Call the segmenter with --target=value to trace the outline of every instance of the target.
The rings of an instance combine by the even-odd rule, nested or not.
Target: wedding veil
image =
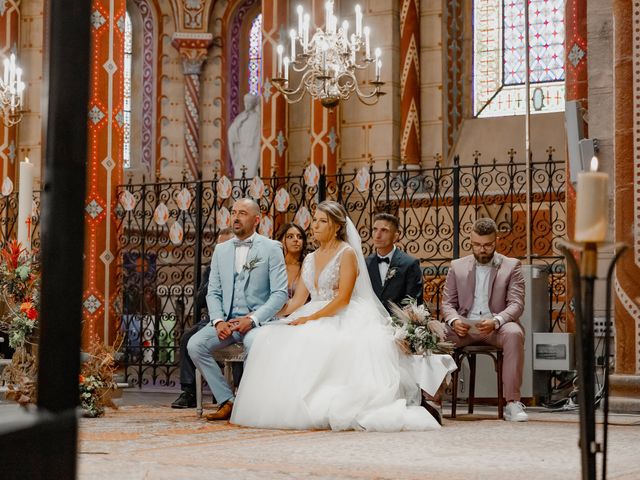
[[[346,225],[346,230],[347,242],[354,250],[356,254],[358,267],[358,274],[352,295],[352,297],[358,298],[375,307],[380,314],[378,320],[380,324],[387,325],[390,320],[389,314],[375,293],[372,287],[361,245],[361,238],[353,222],[347,216]]]

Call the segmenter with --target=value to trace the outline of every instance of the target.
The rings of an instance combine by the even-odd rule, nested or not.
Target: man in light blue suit
[[[206,380],[220,405],[217,412],[207,415],[207,420],[227,420],[232,412],[234,397],[233,392],[211,353],[234,343],[242,342],[248,352],[257,329],[271,320],[287,301],[287,276],[281,244],[255,233],[260,220],[260,208],[252,199],[242,199],[235,202],[231,212],[232,226],[235,238],[216,246],[212,260],[208,291],[206,298],[211,324],[203,328],[190,339],[187,347],[189,355]]]

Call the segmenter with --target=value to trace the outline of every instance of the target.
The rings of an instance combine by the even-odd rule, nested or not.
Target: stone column
[[[202,72],[202,67],[207,57],[208,48],[213,44],[213,35],[208,33],[188,34],[176,32],[173,36],[172,45],[179,51],[182,61],[185,85],[184,94],[185,127],[184,134],[184,151],[187,167],[193,179],[201,179],[200,136],[200,76]]]
[[[402,0],[400,14],[400,60],[401,64],[400,75],[401,101],[401,131],[400,158],[402,162],[411,165],[419,165],[421,159],[420,126],[420,23],[419,0]]]
[[[331,109],[324,108],[320,101],[311,99],[311,162],[318,166],[323,165],[326,167],[326,173],[330,175],[335,173],[337,168],[338,150],[340,132],[339,131],[339,105]],[[324,26],[325,13],[325,2],[322,0],[312,0],[312,21],[316,24],[311,28],[315,29]]]
[[[287,123],[288,105],[283,95],[277,91],[271,83],[270,79],[275,76],[277,66],[276,47],[279,41],[284,45],[289,45],[286,38],[280,40],[280,32],[282,28],[287,26],[287,0],[262,0],[263,41],[262,49],[263,69],[263,94],[261,98],[261,177],[269,177],[275,169],[276,176],[285,176],[287,169],[288,144]]]
[[[12,52],[18,54],[15,50],[19,41],[19,31],[20,19],[19,0],[7,0],[0,14],[0,69],[4,58],[8,58]],[[16,189],[18,154],[17,135],[19,126],[15,125],[10,127],[0,123],[0,153],[1,171],[0,186],[5,178],[9,177],[14,185],[14,192]]]
[[[588,111],[588,93],[587,34],[587,0],[568,0],[565,5],[565,95],[566,101],[580,101],[586,115]],[[566,171],[566,205],[567,213],[566,222],[567,234],[569,238],[573,238],[575,218],[576,190],[572,182],[577,179],[570,179],[570,170],[567,162]],[[567,331],[575,331],[575,320],[571,311],[567,308]],[[565,281],[567,299],[572,298],[572,288],[567,277]],[[588,137],[588,125],[585,124],[584,136]]]
[[[615,241],[627,243],[631,248],[617,264],[615,278],[615,311],[616,374],[611,377],[611,408],[620,411],[640,411],[640,284],[638,280],[640,274],[640,4],[626,0],[613,0],[614,48],[614,113],[615,135],[614,144],[615,166]]]

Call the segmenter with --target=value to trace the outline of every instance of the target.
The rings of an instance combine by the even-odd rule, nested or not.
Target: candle
[[[289,76],[289,65],[290,61],[289,57],[284,57],[283,64],[284,62],[284,77],[285,83],[288,82]]]
[[[282,45],[278,45],[277,48],[277,74],[278,78],[282,78],[282,60],[283,50],[284,50]]]
[[[369,42],[370,36],[370,30],[368,26],[364,26],[365,46],[365,59],[370,59],[370,40]]]
[[[9,59],[5,58],[3,63],[4,67],[3,74],[3,82],[5,87],[7,86],[9,79],[9,72],[10,66]]]
[[[10,63],[9,80],[9,84],[12,85],[14,84],[15,80],[16,67],[15,62],[15,55],[12,53],[10,57]]]
[[[29,251],[31,250],[31,240],[30,231],[33,202],[33,185],[34,167],[26,157],[24,162],[20,162],[19,176],[18,223],[18,232],[17,239],[20,244]]]
[[[356,50],[357,42],[356,35],[352,33],[351,38],[351,61],[352,65],[356,65]]]
[[[362,12],[361,8],[359,4],[358,3],[355,7],[356,27],[356,36],[360,37],[362,33]]]
[[[298,31],[301,32],[303,31],[303,7],[300,5],[298,5],[296,11],[297,11],[298,19]]]
[[[290,30],[291,48],[291,58],[294,62],[295,61],[296,55],[296,31],[293,29]],[[286,71],[286,67],[285,65],[285,69]]]
[[[597,171],[598,167],[598,161],[596,157],[592,157],[590,172],[582,172],[578,174],[575,228],[575,240],[578,242],[593,242],[595,243],[605,241],[608,229],[608,201],[609,197],[608,186],[608,174]]]
[[[310,17],[309,13],[304,15],[303,24],[303,44],[304,52],[302,53],[306,53],[307,51],[309,39],[309,33]]]
[[[325,22],[326,30],[328,31],[330,27],[331,18],[333,13],[333,2],[328,0],[325,4],[325,11],[326,9],[325,18]]]
[[[347,44],[349,41],[349,37],[348,33],[349,27],[349,22],[346,20],[345,19],[342,23],[343,36]]]

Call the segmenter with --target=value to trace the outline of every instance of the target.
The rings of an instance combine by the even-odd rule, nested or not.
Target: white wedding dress
[[[361,284],[368,281],[358,237],[355,247],[359,265],[359,276],[349,305],[336,315],[294,326],[286,325],[291,321],[319,310],[332,300],[338,285],[342,254],[350,246],[345,243],[339,253],[324,267],[315,286],[315,254],[308,255],[303,263],[302,278],[311,295],[311,301],[285,319],[260,328],[256,334],[245,368],[234,406],[231,422],[240,425],[265,428],[389,431],[439,429],[439,425],[425,409],[419,406],[420,390],[408,372],[408,359],[400,353],[377,298],[372,299]]]

